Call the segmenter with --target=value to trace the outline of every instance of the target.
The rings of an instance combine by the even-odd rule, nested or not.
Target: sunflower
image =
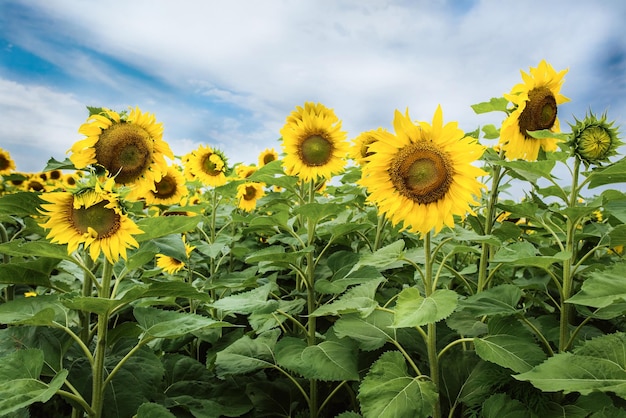
[[[303,181],[308,182],[319,178],[330,179],[333,175],[342,171],[346,163],[345,157],[349,150],[349,145],[346,140],[347,134],[341,130],[341,122],[335,115],[333,111],[320,104],[314,104],[307,102],[304,108],[298,106],[287,118],[287,122],[281,130],[282,140],[282,145],[285,155],[283,161],[285,172],[291,175],[296,175]]]
[[[256,166],[240,164],[235,168],[235,172],[238,178],[241,179],[245,179],[249,177],[255,172],[256,172],[258,168]]]
[[[274,149],[275,148],[269,148],[260,153],[258,159],[258,167],[262,167],[270,163],[271,162],[279,159],[279,155],[278,154]]]
[[[0,149],[0,175],[6,175],[10,173],[17,168],[9,153],[1,148]]]
[[[376,134],[380,134],[383,130],[382,128],[378,128],[377,130],[373,131],[368,131],[364,132],[359,135],[352,141],[352,145],[350,155],[352,159],[356,161],[360,165],[365,164],[368,158],[372,153],[370,149],[370,145],[375,142],[377,137]]]
[[[470,205],[479,203],[473,197],[479,195],[484,185],[477,181],[477,177],[487,174],[481,169],[471,164],[482,155],[484,147],[478,144],[475,139],[465,135],[455,122],[444,124],[440,105],[434,115],[432,125],[426,122],[412,123],[407,110],[405,117],[396,109],[394,120],[395,135],[387,131],[379,130],[374,132],[376,139],[369,148],[372,153],[367,164],[363,165],[362,178],[357,183],[366,187],[369,194],[367,200],[377,205],[379,211],[392,221],[393,226],[403,221],[403,227],[425,235],[434,228],[436,233],[440,231],[444,225],[452,227],[454,223],[454,215],[464,216],[472,212]]]
[[[572,139],[570,145],[572,145],[576,156],[588,165],[593,164],[600,164],[604,162],[610,162],[608,158],[617,154],[617,148],[622,145],[617,128],[613,126],[614,122],[606,122],[607,116],[605,112],[599,119],[594,113],[588,113],[583,121],[576,120],[576,124],[572,126]]]
[[[217,187],[225,184],[227,180],[225,175],[227,168],[226,163],[226,159],[220,151],[212,149],[211,147],[200,145],[197,149],[184,156],[182,160],[184,164],[184,172],[187,179],[192,180],[198,179],[201,183],[210,186]]]
[[[47,202],[41,205],[43,214],[47,215],[46,220],[41,222],[40,226],[50,230],[47,236],[53,243],[68,244],[68,254],[77,250],[80,244],[89,249],[89,253],[94,262],[102,252],[110,263],[114,263],[121,257],[127,259],[126,249],[135,248],[139,246],[133,235],[142,233],[135,223],[122,211],[117,194],[112,191],[113,182],[110,178],[102,187],[98,184],[91,188],[82,189],[75,193],[71,192],[53,192],[44,194],[40,197]]]
[[[250,182],[245,182],[237,187],[237,191],[238,207],[246,212],[250,212],[255,209],[258,200],[265,195],[264,189],[265,185],[264,183]]]
[[[170,274],[174,274],[181,270],[185,266],[185,262],[176,258],[162,254],[157,254],[156,257],[157,261],[156,262],[157,267],[161,268],[161,269]],[[185,236],[183,234],[182,240],[185,247],[185,251],[187,259],[189,259],[191,253],[195,247],[187,244]]]
[[[143,187],[137,187],[130,191],[127,197],[128,200],[138,200],[143,197],[147,205],[168,205],[179,204],[182,198],[188,194],[188,190],[185,183],[185,178],[177,166],[172,165],[168,167],[167,171],[159,181],[155,181],[151,186],[147,185]]]
[[[116,183],[127,185],[142,183],[151,185],[160,180],[167,170],[167,165],[165,157],[174,158],[173,154],[168,144],[162,140],[163,128],[161,123],[157,123],[154,115],[149,113],[143,113],[137,106],[123,119],[119,113],[105,108],[98,114],[92,114],[86,123],[79,128],[79,132],[88,137],[78,141],[67,151],[72,152],[70,159],[77,169],[81,169],[91,165],[100,165],[115,177]]]
[[[550,152],[557,150],[557,138],[546,138],[540,139],[532,137],[528,132],[543,130],[549,130],[553,132],[560,132],[560,125],[557,116],[557,106],[570,100],[559,93],[564,77],[568,70],[563,70],[557,73],[551,65],[542,60],[536,68],[530,68],[530,75],[521,71],[523,82],[514,86],[509,94],[503,96],[516,107],[502,124],[500,138],[500,142],[508,159],[523,159],[529,161],[536,161],[540,147],[545,151]]]

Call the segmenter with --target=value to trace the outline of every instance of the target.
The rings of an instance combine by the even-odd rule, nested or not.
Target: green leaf
[[[27,284],[33,286],[51,287],[50,276],[54,268],[59,264],[60,260],[52,258],[41,257],[34,260],[22,261],[13,261],[8,264],[0,264],[0,283],[13,284]]]
[[[330,315],[336,315],[354,312],[358,313],[364,317],[372,313],[379,303],[375,300],[376,291],[379,285],[386,280],[383,278],[378,278],[352,288],[338,299],[330,303],[321,306],[309,315],[315,317]]]
[[[519,373],[525,372],[529,370],[534,366],[542,362],[546,357],[545,353],[533,342],[526,339],[509,335],[490,335],[482,338],[474,338],[474,342],[476,353],[484,360],[489,361],[512,370]]]
[[[422,297],[417,288],[412,287],[404,289],[399,293],[397,303],[394,309],[395,312],[393,328],[416,327],[437,322],[448,317],[455,309],[457,305],[457,293],[451,290],[445,289],[438,289],[426,298]]]
[[[219,328],[231,326],[231,324],[195,314],[182,312],[169,311],[148,307],[138,307],[134,308],[133,313],[139,325],[147,335],[158,338],[174,338],[179,337],[194,331],[209,328]]]
[[[163,406],[155,403],[144,403],[138,408],[135,418],[176,418],[176,416]]]
[[[0,357],[13,353],[17,349],[21,350],[30,349],[34,349],[41,350],[44,355],[44,365],[41,374],[47,376],[54,376],[57,372],[63,368],[64,355],[74,342],[68,334],[62,330],[53,328],[37,326],[13,326],[0,330]]]
[[[0,216],[11,216],[24,217],[38,214],[38,209],[41,203],[44,203],[39,196],[39,193],[31,192],[17,192],[15,193],[5,194],[0,197]]]
[[[615,227],[609,233],[610,243],[611,247],[622,246],[626,245],[626,224],[622,224]]]
[[[226,313],[232,313],[249,314],[261,309],[266,309],[270,303],[275,311],[279,303],[273,300],[269,301],[267,300],[271,292],[276,291],[278,286],[273,282],[269,282],[252,290],[235,294],[230,296],[224,297],[211,304],[212,307],[217,309]]]
[[[47,163],[45,167],[42,171],[44,172],[56,170],[73,170],[71,171],[77,170],[76,168],[69,158],[67,158],[63,161],[59,161],[54,158],[50,158]]]
[[[477,104],[471,105],[472,109],[478,114],[486,113],[494,111],[498,111],[507,112],[507,108],[509,101],[503,97],[498,97],[496,98],[491,98],[489,102],[482,102]]]
[[[359,261],[354,266],[351,271],[355,271],[365,266],[370,266],[382,271],[398,263],[404,253],[405,241],[401,239],[381,248],[373,253],[366,254],[362,255]]]
[[[516,308],[521,298],[522,292],[517,286],[508,284],[503,284],[478,293],[463,300],[459,301],[459,309],[471,313],[474,317],[500,315],[514,315],[520,311]]]
[[[372,366],[366,376],[362,381],[359,390],[358,397],[363,415],[380,418],[393,417],[429,417],[433,412],[435,403],[439,401],[435,385],[431,381],[420,376],[414,378],[408,374],[405,360],[401,353],[393,351],[384,353]]]
[[[588,186],[590,189],[608,184],[621,183],[626,182],[626,158],[622,158],[622,159],[606,167],[593,170],[589,177],[589,181]]]
[[[499,138],[500,134],[500,132],[498,128],[496,128],[493,124],[483,125],[482,129],[484,136],[485,139],[495,139]]]
[[[535,185],[540,178],[552,179],[552,172],[557,161],[550,160],[536,161],[531,162],[520,160],[515,161],[500,161],[497,163],[509,169],[508,172],[511,177],[527,181]]]
[[[62,370],[48,383],[32,378],[23,378],[10,381],[0,382],[0,415],[5,415],[30,405],[36,402],[47,402],[63,386],[68,374],[68,370]]]
[[[368,351],[376,350],[381,347],[386,343],[395,339],[395,329],[390,328],[393,322],[393,314],[389,312],[375,310],[372,314],[365,318],[357,314],[348,314],[341,317],[333,326],[334,333],[340,338],[347,337],[357,342],[361,350]]]
[[[503,393],[499,393],[491,396],[483,403],[482,410],[482,417],[487,418],[526,418],[532,415],[526,406],[521,402],[515,399],[510,398],[509,396]]]
[[[314,248],[310,247],[300,251],[292,251],[286,252],[284,247],[278,245],[274,245],[254,252],[249,256],[247,257],[245,261],[250,264],[259,262],[260,263],[280,263],[288,265],[291,264],[297,264],[300,259],[308,253],[312,252]]]
[[[181,234],[195,229],[203,218],[200,216],[160,216],[156,217],[148,217],[140,219],[137,223],[137,225],[144,233],[135,236],[135,238],[139,243],[151,240],[172,234]]]
[[[335,217],[345,209],[345,205],[330,203],[320,203],[314,202],[312,203],[308,203],[297,207],[293,212],[297,215],[301,215],[316,224],[320,221],[328,217]]]
[[[298,299],[288,300],[278,300],[277,303],[268,303],[266,307],[255,311],[248,316],[248,320],[253,330],[258,334],[262,333],[279,326],[289,318],[283,314],[287,314],[294,316],[301,312],[306,304],[306,301],[303,297]]]
[[[258,335],[256,339],[252,339],[247,335],[245,335],[223,350],[218,353],[215,360],[216,374],[221,378],[231,375],[250,373],[261,369],[275,366],[274,361],[274,348],[281,330],[273,330]]]
[[[586,342],[572,353],[560,353],[550,358],[527,372],[514,376],[517,380],[529,381],[536,387],[544,391],[552,392],[561,391],[565,393],[578,392],[585,395],[595,392],[612,392],[623,399],[626,399],[626,333],[616,333],[594,338]]]
[[[580,291],[566,301],[568,303],[589,306],[596,308],[604,308],[609,306],[614,303],[620,303],[626,301],[626,282],[623,277],[626,277],[626,266],[622,263],[618,263],[605,270],[601,271],[594,271],[583,283]]]
[[[351,345],[344,342],[330,341],[324,341],[319,344],[310,346],[302,339],[291,337],[285,337],[276,344],[276,361],[281,367],[299,374],[305,378],[326,381],[359,380],[356,351]]]
[[[65,245],[54,244],[43,240],[25,242],[13,241],[6,243],[0,244],[0,253],[6,254],[11,256],[34,257],[45,257],[73,261],[75,260],[68,255],[67,248]]]
[[[0,323],[14,325],[51,325],[55,319],[59,319],[65,322],[68,311],[58,300],[57,295],[43,295],[41,296],[15,299],[0,305]]]
[[[375,268],[370,266],[365,266],[353,271],[351,270],[352,264],[346,264],[344,269],[340,270],[337,275],[340,276],[345,271],[349,272],[345,276],[338,278],[334,277],[330,279],[322,278],[315,281],[315,290],[324,294],[339,294],[345,291],[350,286],[366,283],[376,280],[384,276]]]

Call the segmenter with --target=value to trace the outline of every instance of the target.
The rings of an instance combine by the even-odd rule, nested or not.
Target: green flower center
[[[547,129],[551,129],[555,124],[557,116],[557,107],[556,100],[551,90],[546,87],[538,87],[531,90],[528,95],[529,99],[526,103],[526,106],[519,116],[519,126],[520,132],[528,139],[534,139],[527,132]]]
[[[580,155],[587,160],[591,161],[604,159],[611,148],[612,142],[612,138],[606,130],[598,126],[590,126],[583,130],[578,141],[578,150]]]
[[[219,175],[222,171],[223,165],[219,166],[210,158],[216,154],[208,154],[203,157],[201,165],[203,172],[211,176],[215,176]]]
[[[400,194],[420,204],[427,204],[436,202],[445,197],[452,183],[454,173],[450,159],[446,154],[428,142],[422,142],[409,145],[401,149],[394,158],[389,169],[390,178],[396,189]]]
[[[307,166],[323,166],[331,159],[333,150],[334,148],[332,142],[320,135],[312,135],[302,140],[299,151],[300,160]]]
[[[178,185],[174,177],[169,176],[165,176],[160,181],[155,183],[156,191],[152,193],[155,195],[153,196],[164,199],[175,195],[176,191],[177,191]]]
[[[129,123],[117,123],[104,130],[95,146],[97,164],[101,165],[107,169],[111,175],[115,175],[116,183],[121,184],[128,184],[137,180],[148,168],[152,164],[153,145],[153,141],[148,132],[140,126]]]
[[[103,239],[113,235],[120,229],[120,215],[110,208],[105,207],[109,202],[105,200],[86,208],[82,207],[77,209],[72,206],[70,217],[73,226],[82,234],[88,233],[88,227],[96,231],[98,235],[98,239]]]

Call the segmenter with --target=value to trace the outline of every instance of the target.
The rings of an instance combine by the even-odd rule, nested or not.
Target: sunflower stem
[[[560,306],[559,350],[559,352],[563,352],[567,350],[570,344],[570,314],[571,306],[566,303],[566,300],[570,298],[572,292],[573,280],[572,268],[576,256],[574,239],[577,223],[571,216],[566,215],[566,243],[565,250],[569,254],[569,258],[563,262],[563,271]],[[579,192],[578,179],[580,171],[580,159],[575,156],[572,183],[570,193],[568,207],[572,208],[576,207]]]
[[[104,400],[105,383],[104,373],[108,331],[109,311],[98,315],[97,332],[97,343],[95,351],[94,362],[92,373],[93,377],[92,386],[92,402],[91,407],[93,411],[93,417],[100,418],[102,415]],[[103,266],[101,288],[98,297],[107,300],[110,296],[110,289],[113,270],[113,265],[109,260],[105,258]]]
[[[15,285],[10,284],[4,290],[5,294],[4,301],[6,302],[10,301],[14,299]],[[0,223],[0,243],[4,243],[9,242],[8,235],[6,229],[2,223]],[[10,256],[7,254],[3,254],[3,264],[10,264]]]
[[[308,336],[307,341],[309,346],[315,345],[316,341],[316,317],[310,315],[317,307],[314,285],[314,275],[315,265],[313,252],[306,253],[306,277],[307,299],[307,310],[309,315],[307,324]],[[309,379],[309,406],[311,418],[317,418],[318,412],[318,387],[316,379]],[[315,241],[315,230],[316,226],[314,220],[310,217],[307,218],[307,246],[313,245]],[[315,180],[309,181],[308,200],[309,204],[315,202]]]
[[[431,380],[434,384],[438,393],[439,391],[439,359],[436,344],[437,340],[436,329],[436,323],[432,322],[427,324],[427,349]],[[425,257],[424,276],[423,276],[425,296],[430,297],[434,292],[433,267],[433,263],[431,251],[431,234],[429,232],[424,235],[424,249]],[[441,409],[439,400],[436,400],[434,407],[433,418],[441,418]]]

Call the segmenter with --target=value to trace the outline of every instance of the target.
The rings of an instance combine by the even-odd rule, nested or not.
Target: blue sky
[[[619,0],[592,2],[560,0],[550,1],[445,0],[435,1],[333,0],[309,1],[267,0],[262,1],[136,0],[97,2],[74,0],[1,0],[0,5],[0,147],[9,151],[21,172],[41,171],[50,157],[65,159],[67,149],[82,136],[76,131],[88,116],[86,106],[103,106],[119,111],[138,106],[164,124],[164,138],[178,156],[205,144],[221,149],[232,162],[255,163],[259,152],[270,147],[280,150],[279,132],[289,112],[306,101],[320,102],[334,109],[350,139],[367,130],[379,127],[391,129],[394,110],[408,108],[413,119],[430,121],[438,104],[442,105],[445,121],[457,121],[466,132],[488,123],[501,124],[502,114],[475,115],[470,105],[501,96],[522,80],[519,75],[545,58],[556,70],[569,69],[561,92],[572,100],[558,109],[563,129],[590,109],[597,113],[608,112],[609,120],[626,127],[626,2]]]

